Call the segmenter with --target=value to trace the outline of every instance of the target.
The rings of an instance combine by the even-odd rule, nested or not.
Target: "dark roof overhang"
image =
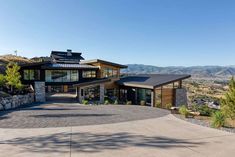
[[[130,76],[124,77],[117,81],[116,83],[119,85],[131,87],[141,88],[152,89],[169,84],[175,82],[183,80],[191,77],[191,75],[180,75],[162,74],[150,74],[148,75],[142,75]]]
[[[104,78],[103,79],[99,79],[91,80],[84,82],[75,84],[72,86],[76,86],[79,87],[93,85],[100,84],[108,82],[112,81],[110,80],[112,79]]]

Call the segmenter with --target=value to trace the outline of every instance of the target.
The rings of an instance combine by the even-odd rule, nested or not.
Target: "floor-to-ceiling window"
[[[78,75],[78,71],[76,70],[46,70],[45,74],[46,74],[45,78],[46,82],[74,82],[79,80]]]
[[[147,105],[151,105],[151,90],[147,89],[145,89],[139,88],[141,89],[137,89],[137,102],[140,103],[141,101],[145,101]]]

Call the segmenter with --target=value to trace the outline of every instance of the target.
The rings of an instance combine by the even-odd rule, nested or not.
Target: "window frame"
[[[29,81],[40,80],[40,76],[41,76],[40,70],[36,69],[24,69],[23,72],[23,79],[27,81]]]

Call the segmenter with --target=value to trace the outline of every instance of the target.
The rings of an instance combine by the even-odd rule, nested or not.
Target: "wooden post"
[[[182,80],[180,80],[179,83],[179,88],[182,88]]]
[[[151,107],[155,107],[156,98],[155,87],[151,92]]]

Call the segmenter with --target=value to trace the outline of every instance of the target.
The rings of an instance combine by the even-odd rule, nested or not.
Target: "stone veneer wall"
[[[187,95],[187,90],[183,88],[178,88],[180,89],[175,89],[175,106],[177,107],[183,105],[187,105],[188,104]]]
[[[27,105],[25,104],[30,104],[34,102],[34,93],[29,93],[25,95],[16,95],[3,98],[0,98],[0,110],[7,110],[16,108],[20,106]]]
[[[37,83],[36,81],[34,86],[35,94],[35,101],[38,102],[45,102],[46,101],[45,88],[45,82],[41,82],[37,81]]]
[[[100,103],[103,104],[104,102],[104,92],[105,94],[104,84],[100,84]]]

